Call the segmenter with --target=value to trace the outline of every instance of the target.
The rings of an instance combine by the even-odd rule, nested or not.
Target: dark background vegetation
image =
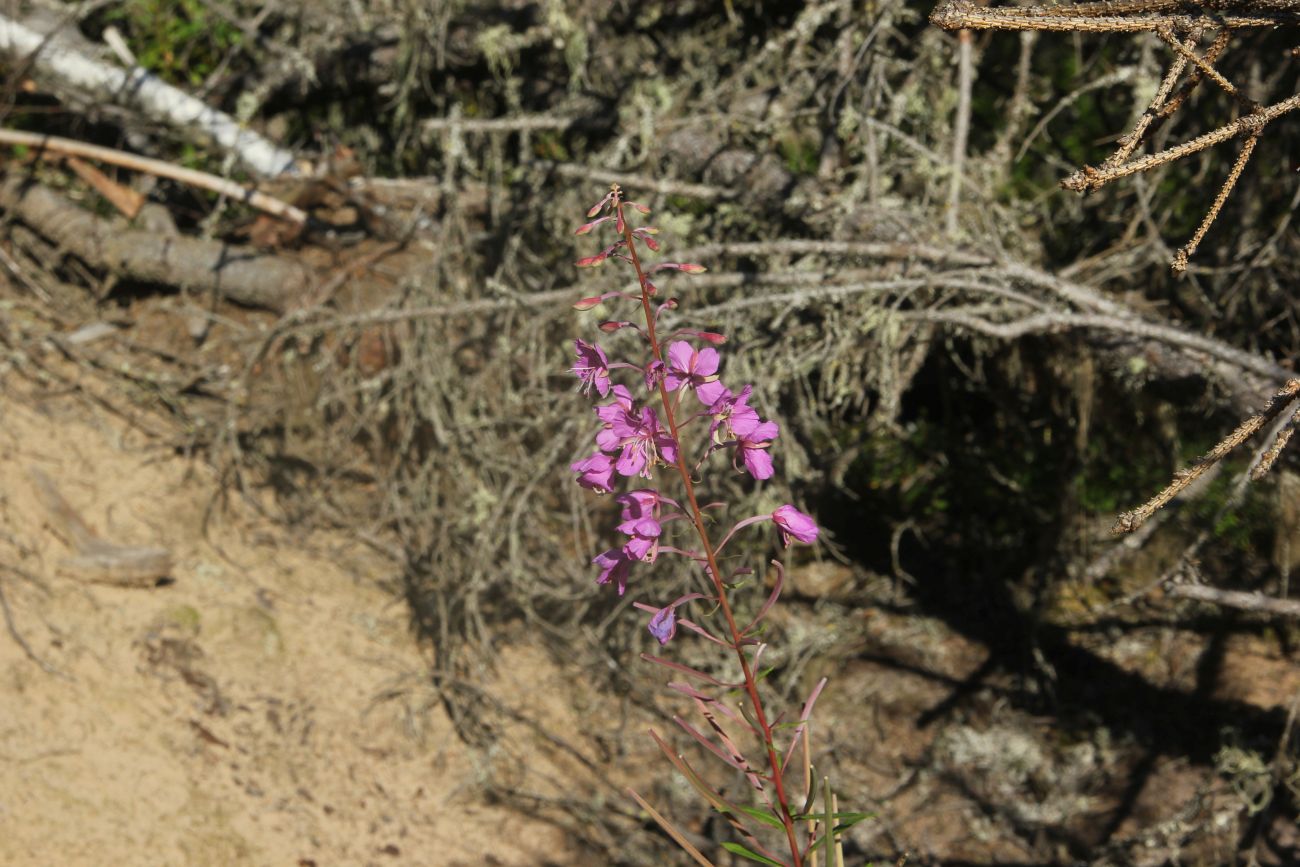
[[[783,424],[777,475],[766,491],[724,490],[735,514],[792,496],[831,531],[809,572],[774,637],[774,690],[794,703],[823,671],[833,675],[815,736],[844,803],[878,814],[850,837],[851,863],[1039,864],[1296,863],[1295,627],[1292,623],[1166,597],[1160,579],[1193,572],[1207,585],[1286,596],[1300,549],[1300,479],[1288,458],[1267,482],[1241,489],[1244,455],[1132,546],[1108,536],[1116,514],[1145,500],[1270,396],[1279,381],[1124,329],[1123,322],[1159,322],[1289,369],[1300,343],[1297,307],[1300,125],[1286,118],[1273,125],[1184,278],[1169,272],[1169,255],[1195,228],[1237,151],[1233,142],[1081,198],[1057,188],[1061,176],[1104,159],[1158,83],[1168,50],[1146,35],[976,33],[970,127],[954,230],[950,229],[956,38],[928,25],[929,6],[900,2],[584,2],[580,0],[297,2],[293,0],[127,0],[62,8],[92,44],[116,26],[144,67],[249,122],[315,164],[312,177],[269,186],[313,211],[314,225],[298,238],[259,241],[252,211],[164,180],[148,191],[184,234],[253,245],[349,280],[331,295],[258,311],[60,257],[18,220],[5,229],[17,256],[66,290],[48,311],[5,327],[11,348],[45,329],[103,317],[134,336],[79,362],[182,449],[199,451],[223,469],[230,493],[272,485],[285,522],[345,527],[392,554],[393,580],[434,660],[431,676],[469,744],[489,750],[502,709],[476,685],[499,643],[540,639],[610,702],[655,708],[661,675],[636,660],[648,642],[627,600],[596,592],[588,562],[612,529],[605,507],[571,486],[564,467],[585,451],[592,427],[566,373],[571,338],[594,327],[567,302],[612,287],[615,269],[580,274],[570,263],[588,250],[571,230],[613,179],[654,208],[668,257],[704,261],[710,274],[672,283],[684,320],[728,333],[729,381],[756,381],[760,407]],[[142,117],[22,83],[22,65],[8,60],[5,126],[79,138],[241,178],[215,147]],[[628,809],[600,809],[585,778],[566,800],[536,801],[499,786],[494,796],[555,818],[592,849],[592,863],[663,864],[678,856]],[[1296,92],[1295,32],[1239,35],[1221,67],[1267,102]],[[1010,340],[960,322],[1013,324],[1031,313],[1081,310],[1049,287],[1055,276],[1124,312],[1117,328],[1034,327]],[[613,781],[644,727],[593,718],[590,733],[563,733]],[[1156,138],[1163,145],[1190,138],[1235,116],[1231,101],[1205,89]],[[701,840],[727,834],[662,773],[643,787]],[[98,207],[64,173],[14,154],[5,165]],[[198,338],[149,324],[181,302],[207,322]],[[152,370],[148,383],[121,374],[122,357]],[[380,243],[395,251],[357,266]]]

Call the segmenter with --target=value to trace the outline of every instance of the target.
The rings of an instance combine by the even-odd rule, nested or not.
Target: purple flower
[[[662,530],[660,523],[652,517],[641,517],[627,520],[620,524],[618,529],[630,537],[622,549],[630,559],[654,562],[658,552],[658,543]]]
[[[595,344],[589,343],[581,339],[576,339],[575,344],[577,355],[577,361],[571,370],[582,382],[581,391],[586,394],[594,387],[601,397],[605,397],[610,389],[608,360],[602,348]]]
[[[580,461],[571,464],[570,469],[578,474],[577,482],[580,486],[604,493],[609,493],[612,489],[612,485],[614,473],[612,458],[605,454],[597,452]]]
[[[601,572],[597,579],[598,584],[603,585],[612,582],[616,584],[618,593],[621,597],[625,593],[628,574],[632,561],[623,549],[610,549],[594,558],[592,562],[601,568]]]
[[[667,352],[668,360],[668,369],[665,379],[665,385],[670,392],[682,387],[694,388],[700,400],[707,405],[711,405],[725,389],[716,378],[719,362],[719,356],[716,350],[708,347],[698,351],[685,341],[676,341],[670,345]]]
[[[606,425],[597,435],[596,442],[601,450],[608,453],[621,452],[614,466],[619,474],[626,476],[640,475],[646,478],[651,478],[651,469],[661,458],[668,462],[675,462],[677,453],[675,439],[661,427],[657,416],[651,407],[642,407],[638,411],[628,389],[621,385],[613,385],[614,402],[595,407],[596,414]]]
[[[594,409],[596,415],[605,423],[605,427],[597,434],[596,441],[601,450],[610,453],[619,452],[624,438],[631,435],[638,425],[638,417],[632,397],[628,389],[621,385],[613,385],[612,390],[615,400],[609,404],[598,405]]]
[[[819,528],[811,517],[801,512],[790,504],[779,506],[772,514],[772,520],[777,525],[783,545],[788,547],[792,539],[804,543],[813,543],[819,535]]]
[[[738,425],[758,424],[759,418],[757,411],[747,405],[747,401],[752,392],[752,386],[747,385],[737,394],[723,387],[707,412],[713,417],[710,432],[714,442],[721,444],[738,438],[733,428]]]
[[[677,454],[676,442],[668,432],[662,429],[657,416],[651,407],[642,407],[640,423],[623,437],[621,453],[614,467],[623,476],[640,475],[645,478],[652,478],[651,468],[661,460],[675,463]]]
[[[615,499],[624,505],[621,516],[622,521],[645,517],[658,518],[663,499],[657,490],[650,489],[637,489],[623,494]]]
[[[737,430],[733,423],[733,429],[737,434],[738,457],[742,459],[746,470],[756,479],[763,480],[773,476],[773,466],[771,456],[767,450],[772,442],[779,434],[779,429],[776,423],[768,421],[750,425],[746,424],[744,430]]]
[[[652,618],[647,628],[661,645],[666,645],[674,637],[676,628],[675,607],[670,605],[659,610]]]

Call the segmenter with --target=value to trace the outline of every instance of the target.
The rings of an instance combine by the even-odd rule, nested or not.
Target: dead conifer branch
[[[1092,12],[1106,4],[1083,4],[1048,7],[981,7],[965,0],[955,0],[936,9],[930,19],[933,24],[947,30],[975,29],[1022,30],[1105,33],[1156,31],[1162,28],[1186,32],[1198,27],[1218,27],[1230,30],[1284,26],[1300,23],[1300,6],[1288,0],[1253,3],[1247,14],[1216,14],[1212,15],[1164,14],[1164,9],[1187,8],[1155,0],[1149,3],[1115,4],[1116,9],[1133,10],[1133,14],[1115,13],[1097,15]]]
[[[1243,116],[1208,133],[1155,154],[1111,168],[1086,167],[1060,183],[1064,188],[1079,192],[1099,189],[1107,183],[1175,161],[1241,135],[1258,134],[1266,124],[1300,107],[1300,93],[1287,99]]]
[[[1300,408],[1291,417],[1283,428],[1277,432],[1274,442],[1262,453],[1256,465],[1251,471],[1251,481],[1259,481],[1269,472],[1295,432],[1296,427],[1300,422]]]
[[[1172,262],[1174,272],[1181,273],[1186,270],[1190,256],[1194,253],[1220,212],[1250,157],[1259,139],[1260,134],[1256,133],[1247,138],[1227,178],[1192,238],[1189,242],[1177,251]]]
[[[1169,27],[1159,27],[1154,31],[1158,38],[1174,50],[1180,59],[1193,64],[1206,76],[1216,83],[1227,93],[1235,97],[1240,97],[1240,91],[1220,73],[1203,57],[1194,51],[1194,40],[1188,40],[1192,45],[1185,45]]]
[[[1116,151],[1099,167],[1085,166],[1062,181],[1062,186],[1075,192],[1095,191],[1109,182],[1180,160],[1232,138],[1248,136],[1240,155],[1192,239],[1177,252],[1170,266],[1180,274],[1217,217],[1240,176],[1266,124],[1300,107],[1300,94],[1262,108],[1245,97],[1241,89],[1216,68],[1215,63],[1226,51],[1232,30],[1300,25],[1300,0],[1207,0],[1191,4],[1169,0],[1127,0],[1044,6],[986,8],[964,0],[952,0],[933,11],[931,23],[948,30],[987,29],[1078,32],[1151,32],[1175,54],[1152,101],[1131,130],[1120,138]],[[1206,134],[1151,155],[1131,160],[1133,153],[1149,137],[1153,123],[1166,119],[1184,105],[1189,94],[1207,78],[1247,109],[1245,115]],[[1213,31],[1215,40],[1202,52],[1196,50],[1202,35]],[[1187,72],[1187,77],[1179,91],[1171,98],[1175,84]]]
[[[1120,515],[1112,529],[1113,534],[1129,533],[1137,529],[1157,511],[1166,505],[1208,469],[1216,464],[1246,441],[1276,417],[1294,401],[1300,392],[1300,379],[1290,379],[1278,393],[1273,396],[1262,411],[1244,421],[1238,428],[1190,467],[1175,474],[1173,481],[1162,491],[1140,507]],[[1282,445],[1277,447],[1279,452],[1285,444],[1285,439],[1279,434]]]
[[[1121,138],[1119,148],[1102,166],[1110,168],[1123,164],[1146,138],[1152,123],[1165,118],[1180,106],[1204,75],[1199,67],[1194,70],[1185,84],[1171,100],[1170,95],[1187,65],[1187,58],[1180,53],[1171,64],[1148,108],[1139,118],[1132,131]],[[1221,31],[1206,51],[1204,57],[1207,63],[1211,63],[1219,57],[1228,44],[1229,31]],[[1194,49],[1204,30],[1198,27],[1189,36],[1184,45],[1189,50]]]
[[[1172,98],[1159,109],[1156,119],[1163,121],[1179,109],[1186,101],[1204,78],[1204,72],[1197,66],[1189,75],[1187,79]],[[1217,33],[1214,40],[1201,57],[1208,63],[1214,63],[1224,55],[1231,39],[1231,31],[1222,30]]]

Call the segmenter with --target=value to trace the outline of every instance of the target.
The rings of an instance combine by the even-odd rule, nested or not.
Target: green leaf
[[[724,849],[734,854],[739,855],[749,860],[774,867],[786,867],[786,865],[755,853],[740,844],[732,842],[724,842],[722,845]]]
[[[738,809],[751,817],[775,828],[780,829],[784,829],[784,825],[779,818],[769,811],[747,807],[739,807]]]

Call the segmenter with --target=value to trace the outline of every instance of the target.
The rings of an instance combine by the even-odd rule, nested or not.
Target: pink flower
[[[632,561],[623,549],[610,549],[594,558],[592,562],[601,568],[601,572],[597,579],[598,584],[603,585],[612,582],[616,584],[618,593],[621,597],[625,593],[627,579]]]
[[[682,387],[694,388],[701,402],[711,406],[725,389],[716,378],[719,362],[718,352],[710,347],[698,351],[685,341],[676,341],[670,345],[667,352],[668,368],[664,384],[670,392]]]
[[[763,480],[773,476],[773,463],[768,450],[772,442],[779,434],[779,429],[776,423],[769,421],[745,426],[744,431],[736,430],[737,436],[737,455],[743,462],[746,470],[756,479]]]
[[[597,452],[580,461],[571,464],[569,469],[578,474],[577,482],[580,486],[604,493],[609,493],[612,489],[613,475],[614,477],[613,459],[603,453]]]
[[[792,538],[796,541],[810,544],[816,540],[819,534],[819,528],[811,517],[801,512],[790,504],[779,506],[772,514],[772,520],[777,525],[783,545],[788,547]]]
[[[638,410],[627,388],[616,384],[612,389],[615,402],[594,407],[596,414],[606,425],[597,435],[596,442],[601,450],[608,453],[620,452],[615,464],[616,471],[623,476],[639,475],[650,479],[652,468],[661,461],[675,462],[677,454],[676,442],[671,435],[661,427],[658,417],[652,408],[644,406]]]
[[[605,397],[610,391],[608,360],[602,348],[595,344],[589,343],[581,339],[575,339],[575,345],[578,359],[571,370],[582,382],[581,391],[588,394],[593,387],[601,397]]]
[[[605,424],[604,428],[597,434],[596,443],[602,451],[612,453],[620,450],[623,438],[630,435],[638,426],[638,416],[635,409],[635,404],[628,389],[622,385],[615,385],[611,388],[615,400],[611,403],[599,405],[594,408],[595,413]]]
[[[650,517],[643,517],[625,521],[619,525],[618,529],[630,537],[628,541],[623,547],[624,552],[630,559],[653,563],[657,556],[659,538],[662,532],[662,527],[658,521]]]
[[[658,518],[664,498],[655,489],[636,489],[619,496],[615,499],[624,505],[621,516],[622,521],[645,517]]]
[[[721,444],[737,438],[734,428],[738,425],[742,427],[759,422],[758,412],[746,404],[752,392],[752,385],[747,385],[738,393],[733,393],[724,387],[720,389],[716,398],[710,405],[708,412],[713,418],[710,433],[715,443]]]

